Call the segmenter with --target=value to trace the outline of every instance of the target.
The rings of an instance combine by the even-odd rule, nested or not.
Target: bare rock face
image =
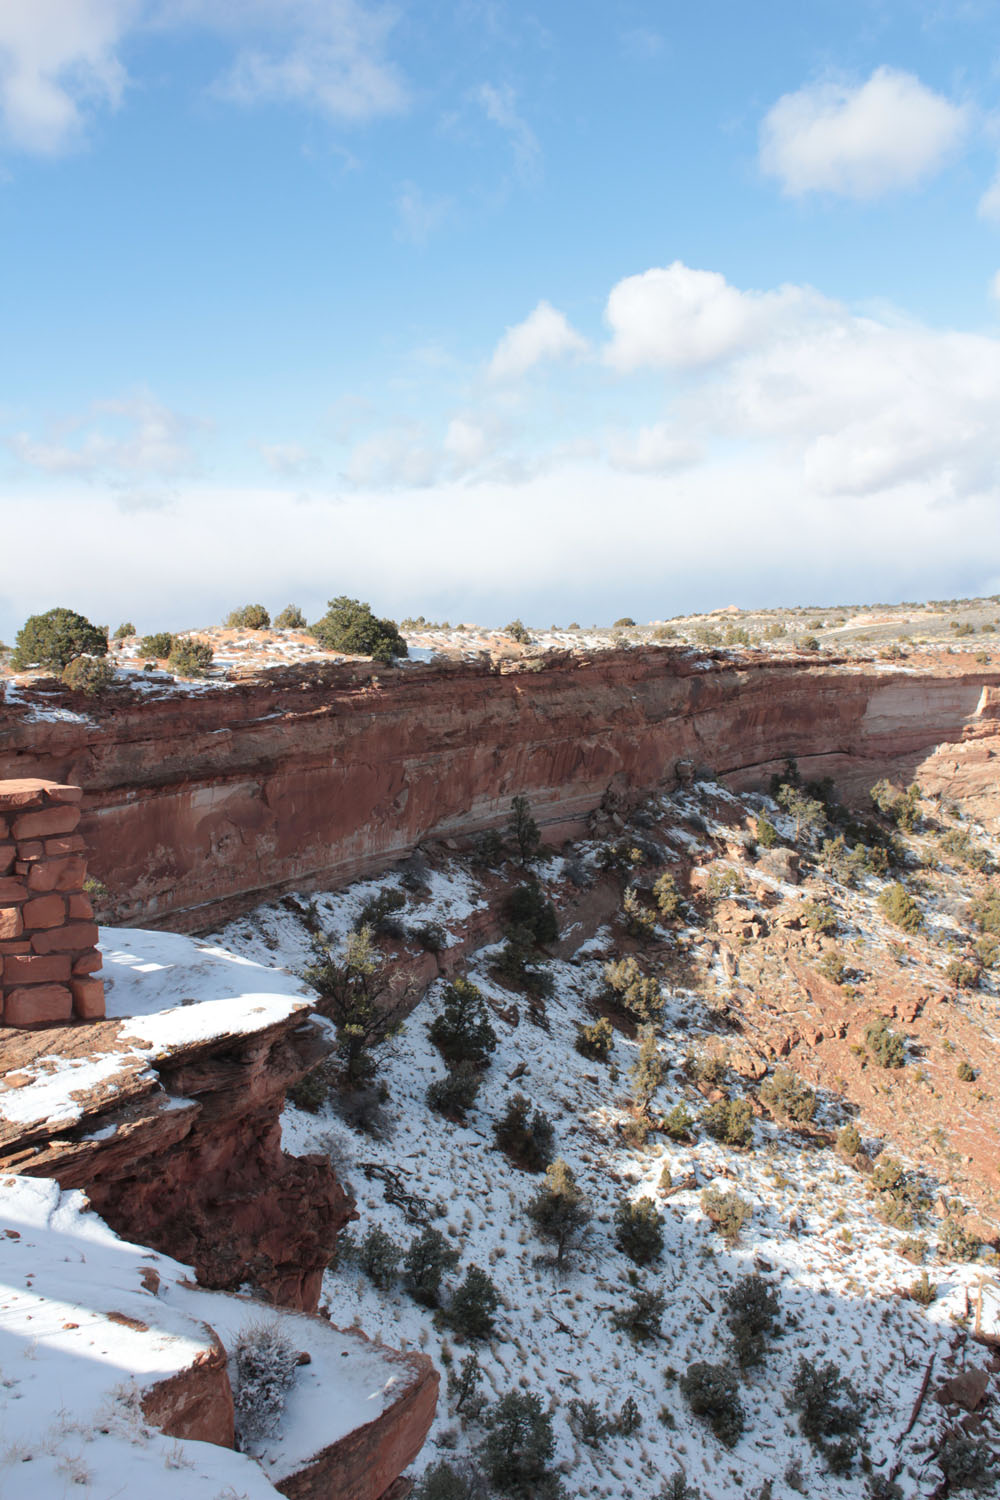
[[[832,776],[846,794],[862,796],[881,775],[961,795],[970,811],[994,819],[1000,811],[995,782],[1000,674],[968,657],[910,658],[906,672],[866,663],[710,658],[677,649],[649,648],[584,656],[554,655],[521,665],[480,662],[373,672],[360,664],[279,671],[222,692],[97,708],[86,723],[33,723],[19,705],[4,709],[0,728],[0,774],[38,774],[85,787],[81,831],[92,849],[91,870],[110,888],[115,920],[201,930],[286,888],[331,885],[376,871],[399,858],[422,839],[472,833],[505,821],[513,794],[525,793],[550,838],[582,831],[583,820],[608,797],[673,781],[679,766],[708,764],[739,786],[760,786],[793,755],[809,777]]]
[[[279,1117],[287,1087],[323,1058],[330,1044],[301,1012],[254,1032],[179,1049],[149,1068],[123,1047],[119,1022],[5,1035],[0,1040],[0,1067],[8,1082],[30,1077],[41,1056],[82,1057],[121,1056],[116,1072],[76,1096],[77,1123],[68,1130],[50,1122],[0,1122],[0,1167],[57,1179],[63,1188],[83,1187],[95,1209],[117,1233],[194,1265],[203,1286],[232,1290],[248,1280],[275,1304],[302,1310],[316,1309],[323,1272],[331,1259],[339,1230],[355,1216],[353,1200],[345,1193],[324,1156],[295,1158],[282,1153]]]

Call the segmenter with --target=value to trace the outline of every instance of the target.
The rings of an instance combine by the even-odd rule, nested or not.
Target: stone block
[[[82,800],[82,791],[80,787],[37,778],[22,778],[3,781],[0,785],[0,809],[7,810],[46,805],[47,800],[59,803],[74,803]]]
[[[78,834],[53,836],[44,841],[44,853],[48,856],[60,856],[85,852],[86,845],[83,838]]]
[[[9,832],[9,826],[6,817],[0,816],[0,838],[6,838]]]
[[[105,1017],[105,1005],[104,984],[102,980],[90,978],[73,979],[71,985],[74,1014],[81,1019],[98,1019]]]
[[[62,925],[66,919],[66,904],[63,896],[54,893],[40,896],[25,903],[21,909],[23,922],[27,930],[52,929]]]
[[[54,784],[37,778],[5,779],[0,787],[0,810],[5,811],[44,806],[47,787]]]
[[[17,939],[0,939],[0,951],[5,957],[15,954],[26,954],[32,951],[29,939],[24,937]]]
[[[41,839],[23,840],[17,845],[17,857],[19,870],[31,862],[41,858],[44,853],[44,844]]]
[[[96,947],[99,935],[96,923],[72,923],[62,927],[34,933],[31,939],[32,951],[43,954],[67,952],[76,953]]]
[[[8,956],[5,960],[4,973],[6,986],[46,983],[68,983],[71,976],[71,958],[69,954],[44,956],[28,954]]]
[[[20,906],[0,906],[0,940],[19,937],[23,930],[23,925]]]
[[[36,986],[15,988],[6,992],[4,999],[4,1023],[9,1026],[29,1026],[71,1020],[73,1012],[73,995],[66,985],[51,984]]]
[[[86,862],[81,856],[68,856],[63,858],[43,860],[29,868],[27,879],[28,889],[33,892],[70,891],[79,891],[86,877]]]
[[[85,976],[99,971],[103,966],[103,956],[95,950],[88,953],[84,953],[73,961],[72,968],[72,976]]]
[[[80,816],[79,808],[69,804],[47,808],[37,811],[29,811],[18,816],[13,823],[13,835],[17,840],[71,833],[75,832]]]
[[[68,916],[71,921],[89,920],[93,919],[93,910],[91,902],[88,896],[80,892],[75,892],[67,895],[67,904]]]
[[[29,892],[24,881],[12,876],[0,878],[0,905],[8,906],[21,903],[29,899]]]
[[[0,876],[7,875],[12,868],[17,854],[17,846],[13,843],[0,843]]]

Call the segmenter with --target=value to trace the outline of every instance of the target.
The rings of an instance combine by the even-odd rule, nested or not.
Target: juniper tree
[[[556,1264],[562,1264],[566,1252],[581,1236],[592,1214],[582,1190],[578,1185],[570,1168],[560,1157],[546,1169],[545,1181],[527,1205],[526,1212],[540,1237],[552,1242],[556,1248]]]
[[[666,1072],[666,1065],[658,1045],[654,1028],[647,1026],[640,1031],[640,1046],[637,1058],[629,1071],[633,1082],[633,1096],[641,1111],[645,1114],[654,1095],[662,1083]]]
[[[426,1227],[421,1234],[412,1240],[403,1260],[403,1273],[404,1285],[416,1301],[430,1307],[437,1306],[443,1276],[457,1267],[460,1257],[459,1251],[452,1248],[440,1231],[432,1227]]]
[[[478,1066],[485,1064],[497,1045],[497,1036],[488,1019],[483,996],[475,984],[464,976],[459,976],[444,989],[442,1011],[428,1027],[428,1036],[446,1061],[453,1064],[465,1062]]]
[[[334,1022],[338,1030],[338,1053],[348,1087],[356,1089],[372,1082],[377,1065],[372,1049],[398,1032],[408,1008],[407,992],[393,996],[383,958],[374,945],[371,928],[364,927],[348,935],[343,958],[335,960],[330,943],[320,936],[313,939],[313,960],[303,971],[303,978],[319,993],[318,1011]]]
[[[541,834],[537,823],[533,817],[528,799],[521,794],[512,798],[510,815],[507,827],[508,836],[516,847],[521,864],[526,865],[538,858],[541,844]]]

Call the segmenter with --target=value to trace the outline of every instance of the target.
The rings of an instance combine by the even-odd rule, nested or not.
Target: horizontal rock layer
[[[984,816],[995,818],[1000,672],[966,657],[910,658],[905,670],[861,663],[699,657],[673,648],[650,648],[504,664],[477,663],[376,671],[358,664],[286,670],[220,692],[95,708],[86,722],[35,722],[21,704],[0,710],[0,775],[51,777],[85,787],[81,830],[91,850],[90,870],[108,886],[115,921],[199,930],[284,889],[333,885],[385,867],[426,837],[466,835],[504,822],[513,794],[525,793],[550,836],[573,832],[606,795],[651,787],[673,778],[678,762],[690,760],[745,785],[761,784],[792,755],[808,779],[831,775],[848,795],[860,795],[883,774],[959,797]]]

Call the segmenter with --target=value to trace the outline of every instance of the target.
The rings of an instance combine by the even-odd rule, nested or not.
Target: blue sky
[[[0,7],[0,489],[5,550],[19,561],[0,575],[0,636],[9,640],[26,613],[64,603],[112,625],[128,616],[143,629],[212,623],[238,602],[299,603],[314,617],[334,593],[360,594],[382,611],[487,621],[652,618],[713,606],[946,596],[1000,590],[1000,24],[995,5],[924,0],[522,5],[478,0],[373,6],[357,0],[5,0]]]

